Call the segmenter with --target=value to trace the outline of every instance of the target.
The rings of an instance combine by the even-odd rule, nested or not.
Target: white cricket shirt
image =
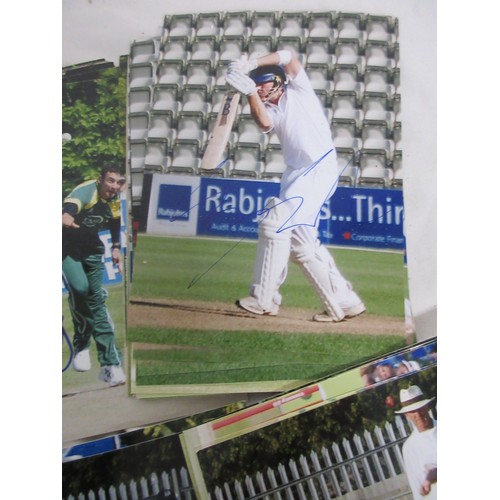
[[[276,132],[280,142],[285,162],[288,167],[294,169],[301,169],[309,167],[334,148],[330,126],[325,116],[323,108],[304,69],[302,68],[294,79],[290,78],[286,89],[277,104],[265,103],[273,122],[273,127]],[[335,157],[334,151],[327,156]]]
[[[302,67],[295,78],[290,80],[287,88],[276,105],[266,104],[273,123],[273,127],[280,141],[284,159],[287,166],[281,178],[279,198],[286,201],[293,215],[288,221],[288,227],[305,226],[317,227],[322,206],[333,194],[338,184],[338,170],[336,154],[333,143],[330,126],[325,116],[323,108],[304,69]]]

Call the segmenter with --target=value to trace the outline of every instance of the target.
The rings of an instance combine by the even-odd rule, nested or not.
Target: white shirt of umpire
[[[273,127],[279,139],[285,162],[287,166],[281,180],[280,200],[300,200],[301,206],[297,211],[293,219],[288,222],[290,226],[305,224],[315,226],[322,205],[332,196],[336,188],[338,177],[338,170],[336,154],[333,143],[330,127],[321,104],[303,67],[294,79],[290,78],[286,90],[276,105],[270,103],[266,104],[273,123]]]
[[[415,500],[420,499],[432,500],[437,498],[437,483],[433,483],[430,494],[424,496],[420,495],[419,491],[429,469],[437,466],[437,422],[434,421],[434,428],[420,432],[415,427],[403,447],[403,455],[407,477]]]

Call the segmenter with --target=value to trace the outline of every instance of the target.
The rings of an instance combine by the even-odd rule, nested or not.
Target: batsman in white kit
[[[281,181],[279,198],[271,198],[259,218],[257,252],[250,295],[237,301],[238,306],[257,315],[277,315],[282,299],[279,291],[286,278],[289,259],[298,264],[318,294],[324,306],[324,311],[313,316],[313,321],[328,322],[337,322],[360,315],[365,311],[365,306],[350,284],[340,273],[330,252],[318,239],[318,226],[321,207],[333,194],[338,183],[339,171],[330,127],[321,104],[301,63],[291,51],[280,50],[255,59],[242,58],[229,64],[226,80],[227,84],[248,98],[252,116],[264,133],[275,131],[279,139],[286,166]]]

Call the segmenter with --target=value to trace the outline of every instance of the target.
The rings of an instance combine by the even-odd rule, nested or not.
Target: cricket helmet
[[[249,73],[250,78],[257,84],[260,84],[268,82],[275,82],[276,85],[285,85],[287,82],[287,78],[284,70],[282,66],[276,65],[260,66]]]
[[[276,65],[260,66],[249,73],[249,77],[258,85],[270,82],[274,83],[273,87],[267,95],[266,95],[264,100],[266,101],[281,88],[285,88],[288,82],[286,74],[282,66]]]

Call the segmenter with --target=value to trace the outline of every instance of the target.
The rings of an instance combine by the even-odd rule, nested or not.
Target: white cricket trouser
[[[350,285],[338,270],[331,254],[321,243],[318,238],[319,217],[322,206],[333,194],[337,185],[337,167],[334,155],[307,169],[286,171],[283,177],[279,199],[274,198],[268,206],[269,210],[259,224],[259,239],[252,286],[250,292],[265,310],[269,310],[272,302],[281,304],[280,288],[287,276],[288,262],[290,258],[300,266],[318,293],[328,312],[333,316],[344,316],[341,309],[352,306],[353,296]]]

